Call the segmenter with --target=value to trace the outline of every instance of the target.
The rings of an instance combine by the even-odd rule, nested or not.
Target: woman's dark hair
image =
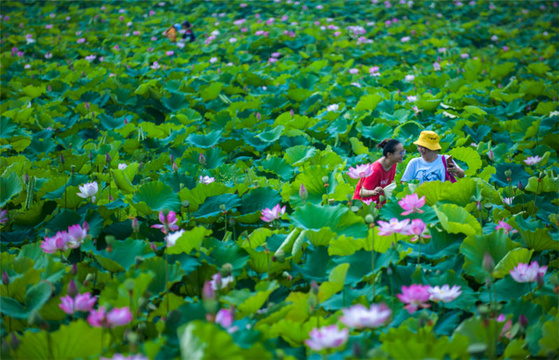
[[[393,139],[386,139],[377,145],[378,148],[382,148],[383,150],[383,156],[387,156],[388,153],[395,153],[396,149],[396,148],[400,143],[400,141]]]

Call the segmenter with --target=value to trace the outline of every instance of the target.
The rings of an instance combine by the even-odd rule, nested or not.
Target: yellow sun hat
[[[422,131],[420,134],[419,139],[413,143],[413,144],[422,146],[430,150],[441,150],[441,147],[439,143],[440,138],[435,132],[431,131]]]

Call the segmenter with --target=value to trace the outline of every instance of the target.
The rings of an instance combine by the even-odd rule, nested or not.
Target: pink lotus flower
[[[214,177],[204,176],[200,176],[199,181],[200,183],[205,184],[209,184],[216,181]]]
[[[151,227],[161,229],[162,232],[166,234],[170,231],[175,231],[179,229],[179,227],[175,224],[177,221],[175,212],[171,211],[165,216],[165,215],[162,210],[159,213],[159,219],[161,223],[161,224],[152,225]]]
[[[441,69],[441,67],[439,63],[437,62],[436,61],[433,65],[434,70],[436,71],[440,71]]]
[[[98,190],[98,185],[96,181],[88,183],[79,186],[80,193],[77,193],[78,196],[85,199],[90,197],[92,198],[92,202],[95,202],[96,198],[95,195],[97,194]]]
[[[120,326],[125,325],[132,321],[132,314],[128,307],[120,308],[116,308],[112,309],[108,314],[105,309],[102,305],[97,311],[93,310],[90,313],[87,320],[91,326],[95,327],[99,327],[112,328],[116,326]]]
[[[68,243],[69,239],[66,231],[60,232],[59,230],[55,236],[51,237],[47,237],[42,241],[40,246],[45,253],[54,253],[60,251],[66,251],[68,248]]]
[[[272,209],[266,208],[261,211],[262,213],[261,220],[265,221],[266,222],[271,222],[275,220],[280,218],[284,213],[285,215],[286,207],[287,206],[280,207],[280,204],[275,205]]]
[[[348,173],[347,173],[351,178],[356,179],[364,178],[368,177],[372,175],[373,171],[371,164],[362,164],[364,165],[359,165],[354,168],[350,167]]]
[[[181,230],[168,234],[165,238],[166,246],[169,247],[171,247],[175,245],[177,240],[185,233],[185,230]]]
[[[9,211],[0,209],[0,224],[2,224],[8,221],[8,212]]]
[[[499,221],[499,223],[495,228],[495,230],[503,229],[505,232],[505,234],[514,233],[518,231],[515,229],[513,229],[513,227],[507,223],[503,221]]]
[[[160,68],[160,64],[156,61],[154,61],[152,65],[149,67],[152,68],[154,70],[156,70]]]
[[[83,227],[78,224],[73,225],[68,228],[68,244],[69,248],[78,248],[81,244],[88,234],[88,230],[89,226],[88,226],[87,222],[83,222]]]
[[[226,277],[222,277],[220,273],[217,273],[212,276],[212,280],[210,282],[211,288],[215,291],[225,288],[234,281],[234,279],[233,275],[230,275]]]
[[[400,41],[403,42],[407,42],[411,40],[411,37],[409,36],[404,36],[406,37],[402,37]]]
[[[169,57],[174,55],[174,51],[170,50],[171,51],[166,51],[166,55],[169,56]]]
[[[305,344],[313,350],[318,351],[329,348],[336,348],[342,345],[347,341],[349,333],[348,329],[339,330],[337,325],[332,325],[325,327],[320,328],[315,328],[311,330],[309,339],[305,340]]]
[[[397,221],[399,220],[395,218],[393,218],[389,221],[391,222],[379,221],[376,222],[380,225],[379,231],[379,235],[384,236],[389,236],[395,233],[398,233],[406,235],[407,234],[408,226],[410,222],[410,219],[406,219],[402,221]]]
[[[328,111],[338,111],[339,107],[339,105],[337,104],[333,104],[329,105],[326,109]]]
[[[464,53],[459,56],[463,59],[465,59],[469,57],[469,54],[465,53]]]
[[[118,168],[119,170],[123,170],[127,168],[127,164],[125,163],[120,163],[119,165],[118,163]]]
[[[398,202],[398,203],[405,211],[401,213],[402,217],[408,215],[412,213],[424,213],[424,211],[419,209],[425,205],[425,195],[420,198],[418,196],[415,192],[414,194],[408,195]]]
[[[511,277],[517,282],[521,283],[530,282],[536,282],[538,277],[542,277],[546,274],[547,266],[542,266],[540,267],[537,261],[533,261],[529,265],[522,263],[520,263],[512,270],[510,272]]]
[[[52,29],[53,27],[53,25],[52,24],[49,24],[45,25],[45,28],[48,29]]]
[[[414,81],[415,77],[414,75],[410,74],[411,75],[406,75],[405,77],[405,81],[410,82]]]
[[[147,360],[149,359],[145,356],[140,354],[129,355],[127,356],[120,354],[116,353],[112,358],[109,358],[101,357],[101,360]]]
[[[430,306],[426,303],[430,297],[429,288],[431,288],[427,285],[412,284],[408,287],[402,285],[402,293],[396,295],[403,303],[408,304],[404,307],[411,313],[415,312],[418,308],[426,308]]]
[[[535,155],[537,156],[531,157],[529,157],[523,161],[528,165],[534,165],[538,163],[542,160],[542,157]]]
[[[414,235],[414,237],[410,239],[410,240],[414,242],[421,239],[422,238],[431,238],[431,236],[427,231],[426,224],[420,219],[414,219],[408,227],[406,228],[405,233],[407,235]]]
[[[77,43],[80,44],[85,43],[86,39],[85,38],[81,38],[77,40]]]
[[[437,286],[429,288],[430,300],[438,302],[441,301],[445,303],[450,302],[456,299],[461,293],[460,286],[455,285],[451,288],[446,284],[441,287]]]
[[[349,70],[349,73],[352,74],[358,74],[359,72],[359,70],[355,68],[353,68]]]
[[[418,101],[417,100],[417,96],[407,96],[407,101],[412,102]]]
[[[219,324],[223,327],[226,328],[230,328],[232,325],[234,321],[234,317],[233,310],[231,309],[220,309],[216,315],[215,322]]]
[[[58,305],[63,311],[70,315],[78,311],[82,311],[87,312],[91,311],[97,300],[97,298],[93,296],[89,293],[83,294],[78,294],[75,299],[68,295],[62,298],[61,299],[61,304]]]
[[[383,325],[388,320],[391,315],[391,310],[383,304],[380,305],[372,304],[368,310],[365,306],[358,304],[347,309],[343,309],[342,311],[344,315],[340,319],[340,321],[350,328],[375,328]]]

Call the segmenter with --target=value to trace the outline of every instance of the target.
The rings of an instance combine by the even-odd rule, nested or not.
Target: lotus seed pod
[[[374,223],[374,216],[370,214],[367,214],[365,217],[365,222],[369,224]]]
[[[186,208],[189,208],[190,204],[191,203],[187,200],[186,200],[182,202],[182,206]]]
[[[509,179],[512,173],[510,169],[508,169],[504,172],[505,176],[507,176]]]
[[[494,260],[488,252],[487,251],[484,255],[483,261],[482,264],[483,269],[490,274],[492,274],[495,266],[495,264]]]
[[[74,298],[77,296],[79,292],[78,291],[77,286],[74,279],[71,279],[68,284],[68,295]]]
[[[328,176],[324,176],[322,177],[322,181],[324,184],[328,184],[329,179]]]
[[[133,291],[135,286],[135,284],[133,280],[131,279],[126,279],[124,283],[124,287],[129,291]]]

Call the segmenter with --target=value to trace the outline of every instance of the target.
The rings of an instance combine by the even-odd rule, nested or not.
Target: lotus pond
[[[559,106],[558,3],[551,1],[273,1],[211,1],[1,2],[0,121],[1,355],[7,359],[486,359],[555,359],[559,354],[559,231],[558,192]],[[383,156],[374,146],[387,137],[399,139],[408,151],[381,208],[351,198],[358,180],[353,169]],[[418,155],[414,142],[422,130],[433,130],[441,136],[442,153],[451,155],[467,174],[456,182],[399,183],[407,162]],[[162,32],[188,19],[197,41],[169,41]]]

